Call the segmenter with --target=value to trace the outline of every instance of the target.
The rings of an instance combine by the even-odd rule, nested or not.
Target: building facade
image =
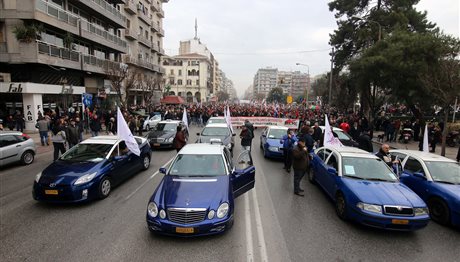
[[[254,92],[253,90],[254,95],[262,95],[266,96],[269,92],[271,89],[276,87],[278,83],[278,69],[269,68],[265,68],[263,69],[259,69],[254,77],[254,80],[253,84]]]
[[[5,83],[0,90],[0,117],[18,112],[28,115],[28,107],[39,108],[40,113],[58,108],[65,110],[71,106],[78,110],[82,93],[90,93],[96,98],[95,103],[105,103],[108,95],[113,94],[107,76],[107,72],[129,66],[138,67],[153,75],[160,75],[165,72],[160,66],[160,57],[164,52],[162,48],[162,39],[165,31],[161,28],[164,13],[161,7],[168,0],[138,0],[134,2],[126,0],[5,0],[0,2],[0,74]],[[26,129],[33,131],[38,111],[30,119],[26,118]]]
[[[299,71],[278,71],[278,69],[267,68],[263,69],[259,69],[254,78],[253,91],[254,95],[261,94],[266,96],[272,88],[279,87],[283,89],[283,93],[287,94],[291,96],[295,99],[306,96],[310,85],[309,75],[306,73],[302,73]]]

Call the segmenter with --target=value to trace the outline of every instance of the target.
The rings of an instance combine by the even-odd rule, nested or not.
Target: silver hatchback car
[[[9,131],[0,132],[0,167],[14,162],[20,162],[25,165],[31,164],[34,160],[34,157],[36,153],[36,146],[32,138],[21,132]]]

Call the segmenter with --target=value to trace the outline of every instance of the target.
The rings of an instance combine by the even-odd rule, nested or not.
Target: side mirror
[[[236,134],[234,133],[232,133],[232,136],[236,136]]]
[[[262,134],[262,137],[266,137],[266,134]]]
[[[424,174],[420,172],[416,172],[412,174],[415,175],[413,176],[421,179],[426,180],[426,178]]]
[[[337,175],[337,170],[336,169],[332,167],[328,167],[327,169],[328,173],[333,175]]]
[[[159,169],[159,172],[161,172],[159,173],[166,174],[166,168],[162,167]]]
[[[113,159],[115,161],[120,161],[124,159],[125,158],[127,157],[122,155],[120,156],[114,156]]]
[[[200,133],[196,133],[196,135],[200,136]]]

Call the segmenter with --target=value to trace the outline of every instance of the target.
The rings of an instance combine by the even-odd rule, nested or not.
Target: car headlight
[[[41,172],[37,174],[35,178],[35,182],[37,182],[38,183],[42,174],[42,172]]]
[[[215,211],[214,210],[210,210],[208,214],[208,219],[213,219],[215,214]]]
[[[382,212],[382,207],[379,205],[368,204],[359,202],[356,206],[360,209],[363,210],[375,213],[377,213],[381,214]]]
[[[165,210],[161,209],[159,213],[159,215],[161,219],[165,219],[166,218],[166,214]]]
[[[158,214],[158,209],[157,205],[153,202],[150,202],[148,205],[148,213],[151,217],[155,218]]]
[[[88,174],[81,177],[75,181],[74,185],[79,185],[89,182],[96,176],[97,172],[93,172],[95,173]]]
[[[278,147],[271,146],[267,149],[270,151],[278,152]]]
[[[414,215],[417,216],[428,215],[429,213],[429,212],[428,208],[414,208]]]
[[[166,140],[169,142],[173,142],[174,138],[175,137],[172,137]]]
[[[226,216],[228,212],[229,208],[229,207],[228,203],[222,203],[219,207],[217,211],[217,216],[218,218],[222,218]]]

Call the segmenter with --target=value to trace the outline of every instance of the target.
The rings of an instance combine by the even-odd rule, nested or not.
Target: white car
[[[143,129],[148,131],[149,130],[154,128],[161,120],[161,116],[162,115],[158,114],[151,117],[148,117],[145,119]]]
[[[25,165],[29,165],[34,161],[34,157],[36,153],[36,147],[34,141],[30,137],[25,134],[21,132],[9,131],[0,132],[0,166],[15,162],[20,162]]]

